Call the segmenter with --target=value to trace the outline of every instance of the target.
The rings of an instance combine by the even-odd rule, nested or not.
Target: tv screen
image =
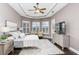
[[[61,34],[65,34],[66,32],[66,25],[64,20],[63,22],[61,22],[57,23],[55,27],[56,27],[55,31],[57,32],[55,33]]]

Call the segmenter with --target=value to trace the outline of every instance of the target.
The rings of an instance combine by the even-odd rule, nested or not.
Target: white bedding
[[[37,35],[27,35],[23,38],[19,38],[15,40],[14,41],[14,47],[18,48],[23,47],[35,47],[39,45],[37,43],[40,41]]]
[[[23,39],[28,40],[39,40],[38,36],[36,35],[25,35],[27,36]]]
[[[18,41],[20,41],[25,40],[23,41],[28,40],[39,40],[38,36],[36,35],[26,35],[26,36],[22,38],[17,38],[13,40]]]
[[[37,46],[41,44],[39,44],[40,40],[25,40],[23,44],[24,44],[24,47],[39,47]]]
[[[36,47],[38,42],[39,42],[39,39],[37,35],[27,35],[24,40],[24,47]]]

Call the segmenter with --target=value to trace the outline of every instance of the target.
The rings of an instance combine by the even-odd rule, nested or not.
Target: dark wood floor
[[[23,48],[14,48],[14,53],[10,52],[9,55],[19,55],[19,54],[22,49]]]
[[[62,49],[59,45],[55,44],[56,48],[57,47],[65,53],[60,55],[78,55],[76,53],[66,48],[65,47],[63,51]]]

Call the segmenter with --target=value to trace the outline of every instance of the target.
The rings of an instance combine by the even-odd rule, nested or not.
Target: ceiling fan
[[[35,8],[33,9],[27,10],[30,11],[34,11],[34,13],[42,13],[43,15],[45,9],[46,11],[46,8],[39,8],[39,3],[36,3],[36,6],[32,6]]]

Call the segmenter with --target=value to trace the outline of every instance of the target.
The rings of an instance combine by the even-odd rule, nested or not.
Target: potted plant
[[[8,37],[8,35],[1,35],[0,37],[0,41],[5,41]]]

